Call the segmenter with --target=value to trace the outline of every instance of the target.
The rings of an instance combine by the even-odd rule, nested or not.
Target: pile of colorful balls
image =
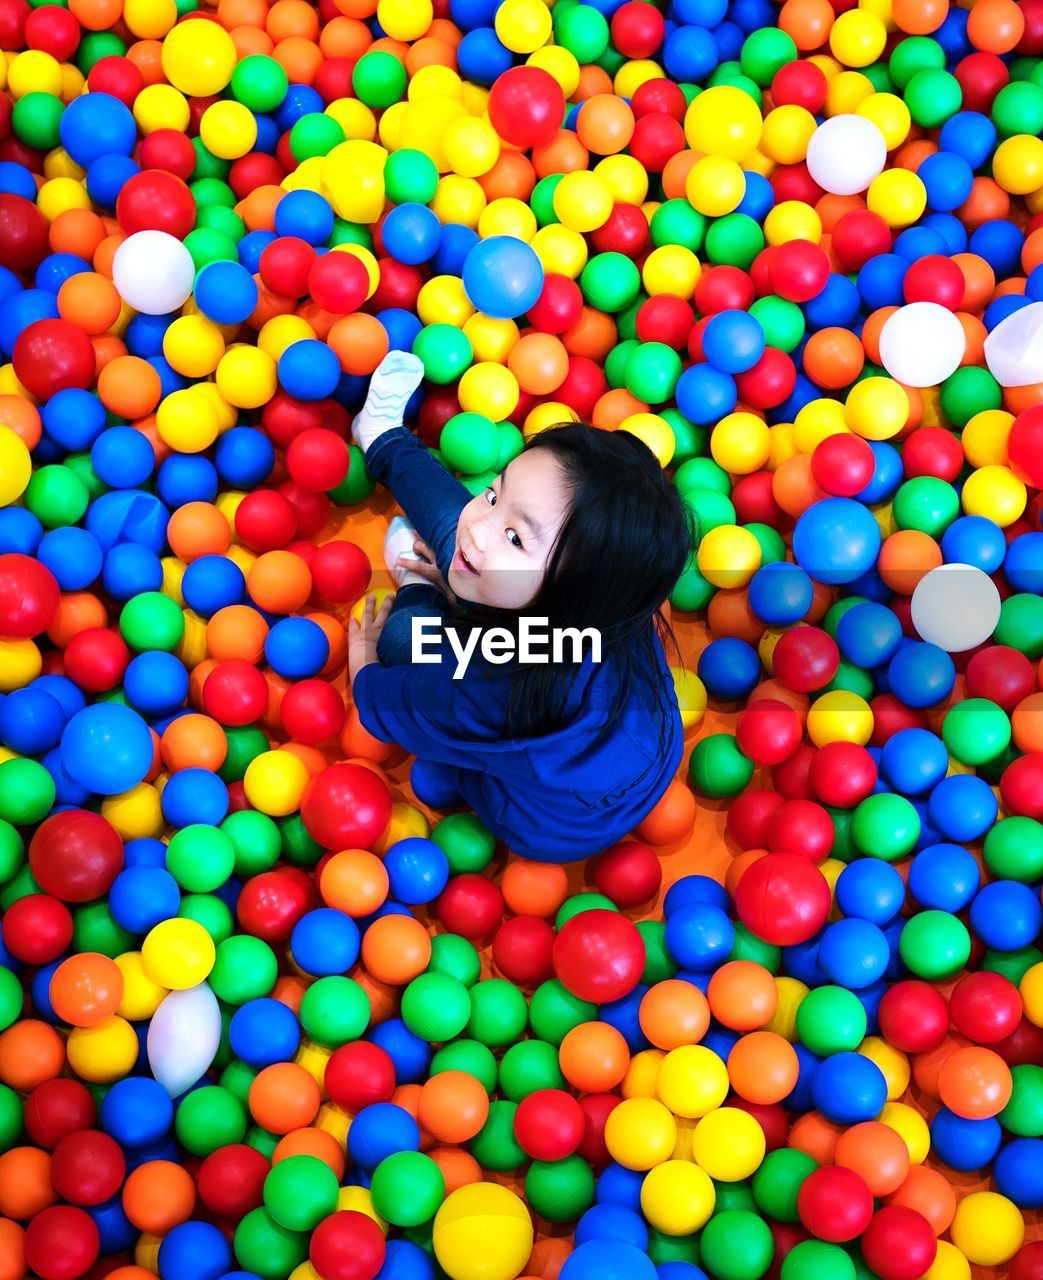
[[[520,1275],[568,1280],[963,1280],[982,1266],[1043,1280],[1043,905],[1043,0],[221,0],[0,0],[0,1220],[0,1280],[511,1280]],[[509,856],[471,812],[443,812],[433,771],[416,761],[409,791],[388,779],[404,753],[369,736],[344,691],[345,621],[372,583],[370,557],[352,534],[375,487],[349,429],[372,372],[389,349],[415,351],[427,375],[407,414],[425,444],[477,494],[537,431],[575,417],[638,435],[673,473],[699,533],[670,605],[710,633],[693,670],[674,669],[690,747],[683,773],[639,830],[576,873]],[[732,859],[724,882],[662,867],[689,840],[700,806],[725,809]]]

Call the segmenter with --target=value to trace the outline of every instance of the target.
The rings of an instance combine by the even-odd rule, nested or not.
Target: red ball
[[[6,192],[0,192],[0,261],[11,270],[19,273],[32,272],[49,252],[48,224],[34,203],[21,196]]]
[[[814,114],[818,113],[825,104],[827,89],[826,77],[820,68],[808,61],[801,59],[783,65],[776,73],[772,80],[771,87],[772,100],[776,106],[787,105],[801,106]]]
[[[928,1052],[940,1045],[944,1039],[949,1026],[949,1009],[946,1000],[936,988],[926,982],[918,980],[905,980],[892,986],[884,993],[878,1012],[881,1033],[888,1042],[905,1054]]]
[[[903,729],[916,727],[927,728],[927,719],[922,711],[907,707],[891,694],[882,694],[870,700],[870,708],[873,712],[874,726],[870,744],[875,747],[883,746],[893,735]]]
[[[841,267],[846,271],[857,271],[872,258],[891,251],[893,240],[892,232],[882,217],[874,212],[864,209],[854,209],[844,214],[835,225],[831,239],[831,248]]]
[[[635,320],[637,338],[642,342],[661,342],[677,350],[684,348],[689,333],[694,323],[694,316],[690,306],[682,299],[674,295],[663,294],[648,298],[638,309]]]
[[[29,48],[46,52],[61,62],[69,60],[78,48],[81,35],[80,25],[72,13],[56,6],[46,6],[31,13],[25,22],[24,41]]]
[[[488,938],[501,923],[505,908],[502,894],[495,882],[475,873],[466,873],[452,878],[435,903],[437,916],[448,932],[458,933],[474,943]]]
[[[373,1280],[383,1265],[386,1253],[385,1238],[378,1224],[368,1216],[355,1210],[340,1210],[323,1220],[315,1229],[310,1239],[309,1256],[312,1265],[322,1280]]]
[[[764,523],[781,532],[791,525],[791,519],[775,499],[773,491],[773,474],[768,471],[758,471],[738,478],[732,488],[731,499],[736,511],[737,524]]]
[[[740,399],[749,406],[756,409],[768,409],[777,407],[790,396],[796,384],[797,371],[792,359],[784,352],[769,346],[756,363],[748,370],[736,375],[735,379]]]
[[[42,1280],[76,1280],[90,1268],[98,1257],[100,1242],[98,1227],[88,1213],[82,1209],[66,1205],[54,1205],[44,1209],[31,1219],[26,1229],[24,1239],[25,1262],[29,1269]]]
[[[539,298],[526,315],[532,327],[544,333],[559,334],[563,333],[578,321],[582,313],[583,303],[582,291],[573,279],[558,273],[549,273],[544,276],[543,284]]]
[[[1043,405],[1035,405],[1018,415],[1011,427],[1007,440],[1007,448],[1009,464],[1014,473],[1025,483],[1036,489],[1043,489]]]
[[[315,906],[315,888],[306,875],[296,875],[297,868],[283,868],[277,871],[265,872],[251,878],[245,883],[236,903],[237,919],[243,931],[271,943],[286,941],[300,918]]]
[[[998,55],[984,51],[977,51],[959,61],[952,71],[963,92],[963,109],[989,114],[996,95],[1010,82],[1010,75],[1004,62]]]
[[[614,205],[612,212],[606,222],[591,234],[591,241],[598,252],[618,252],[634,257],[643,252],[649,241],[648,220],[638,206],[623,201]]]
[[[428,277],[418,267],[403,263],[387,257],[382,257],[378,259],[379,281],[377,289],[369,301],[370,309],[374,312],[393,307],[414,311],[419,292]]]
[[[346,440],[327,428],[316,428],[303,431],[294,438],[286,452],[286,466],[292,478],[306,489],[324,493],[341,485],[348,473],[350,456]],[[348,257],[353,255],[340,254],[335,256]]]
[[[768,276],[773,291],[789,301],[804,303],[818,296],[825,287],[829,277],[829,263],[827,255],[821,247],[807,241],[795,240],[776,246],[768,264]]]
[[[542,1161],[563,1160],[577,1151],[584,1136],[585,1128],[585,1117],[578,1101],[571,1095],[562,1090],[546,1088],[534,1091],[519,1102],[514,1119],[514,1135],[518,1143],[530,1158]]]
[[[827,632],[817,627],[799,626],[783,634],[773,651],[773,663],[776,677],[788,688],[796,692],[814,692],[824,687],[835,675],[839,665],[839,651],[835,642]]]
[[[102,814],[80,809],[66,809],[51,816],[39,825],[30,842],[28,854],[30,869],[36,881],[45,892],[65,902],[82,903],[104,897],[124,865],[124,850],[120,834]]]
[[[813,478],[822,489],[834,496],[853,497],[866,487],[872,479],[875,468],[875,456],[867,441],[852,434],[837,434],[822,440],[814,449],[811,456],[811,469]]]
[[[32,322],[21,332],[14,344],[12,362],[15,374],[24,387],[40,400],[47,400],[62,389],[88,389],[95,377],[95,353],[89,337],[82,328],[68,320],[49,318]]]
[[[259,720],[267,709],[269,694],[268,684],[262,672],[254,665],[242,659],[227,659],[216,664],[204,682],[202,692],[203,710],[222,726],[238,727],[252,724]]]
[[[1031,1064],[1038,1065],[1043,1059],[1043,1028],[1038,1027],[1023,1016],[1012,1034],[1001,1041],[994,1043],[991,1047],[1011,1066]]]
[[[325,253],[314,259],[308,273],[307,281],[308,289],[317,305],[336,315],[344,315],[354,312],[366,301],[370,286],[369,274],[363,261],[352,253]]]
[[[861,1250],[867,1266],[883,1280],[919,1280],[933,1263],[937,1252],[937,1240],[929,1221],[916,1210],[897,1205],[883,1207],[874,1215],[861,1240]]]
[[[771,175],[770,180],[776,202],[795,200],[810,204],[816,203],[824,193],[823,189],[814,181],[805,163],[801,162],[795,164],[778,166]]]
[[[794,799],[783,804],[774,815],[768,832],[768,848],[775,853],[793,853],[816,864],[820,863],[828,857],[833,847],[835,836],[833,820],[825,808],[810,799]]]
[[[601,909],[582,911],[568,920],[560,930],[554,943],[553,958],[556,976],[569,991],[580,998],[598,1004],[608,1003],[628,995],[640,982],[646,961],[644,942],[635,924],[620,913]]]
[[[686,141],[683,128],[680,123],[673,115],[664,112],[646,114],[637,119],[628,149],[631,155],[649,173],[661,173],[671,158],[685,149]]]
[[[564,381],[554,393],[557,400],[573,409],[581,420],[589,420],[598,400],[609,388],[603,369],[588,356],[569,356],[569,370]]]
[[[367,555],[357,544],[343,539],[337,539],[324,544],[317,549],[311,565],[313,584],[316,595],[327,602],[342,603],[353,603],[363,595],[370,583],[372,572]]]
[[[312,85],[321,95],[327,104],[340,99],[354,96],[352,81],[356,58],[335,57],[328,59],[321,64]],[[328,21],[338,13],[335,9],[332,15],[323,21]]]
[[[1000,795],[1003,804],[1010,813],[1034,818],[1038,821],[1043,819],[1043,753],[1031,752],[1014,760],[1003,772],[1000,781]]]
[[[622,1100],[618,1095],[601,1093],[584,1095],[579,1101],[584,1117],[584,1135],[579,1147],[578,1152],[586,1162],[596,1169],[603,1168],[611,1158],[605,1140],[605,1129],[609,1115]]]
[[[1007,978],[996,972],[983,971],[965,975],[956,985],[950,994],[949,1007],[953,1024],[959,1032],[978,1044],[994,1045],[1013,1034],[1021,1021],[1023,1006],[1018,988]]]
[[[72,637],[64,651],[65,674],[84,691],[96,693],[112,690],[122,683],[124,672],[131,659],[130,649],[118,631],[108,628],[88,628]]]
[[[679,85],[673,81],[663,78],[644,81],[635,91],[630,103],[631,109],[637,119],[650,114],[666,114],[678,121],[683,121],[689,104]]]
[[[46,566],[29,556],[17,553],[0,554],[0,635],[11,638],[27,638],[42,634],[52,622],[60,602],[60,591],[54,576]]]
[[[218,1216],[237,1221],[263,1203],[263,1184],[270,1167],[268,1160],[257,1149],[245,1144],[234,1144],[216,1149],[203,1160],[196,1180],[199,1197],[209,1210]]]
[[[54,1149],[50,1169],[51,1182],[55,1190],[62,1199],[81,1206],[99,1205],[117,1194],[126,1172],[126,1162],[120,1145],[109,1134],[93,1129],[74,1131],[61,1140]]]
[[[767,1152],[786,1147],[790,1125],[785,1109],[781,1103],[764,1104],[751,1102],[738,1096],[733,1096],[728,1101],[728,1105],[744,1111],[755,1119],[764,1133]]]
[[[560,128],[565,108],[564,94],[558,82],[546,71],[538,67],[519,66],[508,69],[496,78],[489,93],[487,107],[490,121],[501,138],[515,146],[524,148],[537,147],[549,142]]]
[[[394,1063],[388,1052],[378,1045],[365,1041],[358,1041],[340,1046],[332,1053],[326,1064],[324,1082],[327,1093],[334,1102],[353,1114],[370,1105],[390,1101],[396,1086],[396,1075]]]
[[[832,901],[829,885],[819,870],[806,859],[790,853],[768,853],[748,867],[741,877],[735,895],[736,911],[743,924],[762,940],[777,946],[793,945],[809,940],[827,920]]]
[[[705,317],[724,310],[746,310],[753,303],[755,296],[752,282],[748,274],[737,267],[728,265],[717,265],[709,268],[703,272],[695,288],[694,299],[697,310]]]
[[[658,857],[650,846],[633,840],[625,840],[596,856],[590,864],[594,887],[621,909],[628,910],[651,902],[657,895],[662,883],[662,868]]]
[[[800,718],[790,705],[774,699],[764,698],[749,705],[740,713],[736,728],[736,741],[740,751],[759,766],[776,765],[789,758],[800,743],[803,731]]]
[[[325,848],[332,851],[354,848],[367,849],[384,834],[390,820],[392,800],[387,784],[370,769],[362,765],[343,762],[329,766],[312,779],[305,792],[301,808],[301,817],[307,831]]]
[[[837,741],[826,744],[817,750],[812,760],[809,779],[814,796],[824,804],[841,808],[852,808],[871,794],[877,778],[877,769],[873,758],[865,748],[850,742]]]
[[[1017,54],[1039,57],[1043,52],[1043,0],[1022,0],[1019,4],[1025,23],[1025,30],[1016,48]]]
[[[1010,1263],[1009,1280],[1043,1280],[1043,1239],[1027,1243],[1021,1247]]]
[[[547,921],[533,915],[519,915],[507,920],[497,929],[492,942],[492,957],[495,968],[508,980],[525,989],[532,989],[553,976],[552,951],[555,936],[553,928]]]
[[[802,1223],[816,1238],[833,1243],[844,1243],[855,1239],[867,1228],[873,1215],[873,1196],[863,1178],[854,1170],[841,1166],[827,1166],[815,1170],[805,1179],[798,1192],[798,1212]]]
[[[665,21],[658,9],[640,0],[629,0],[615,11],[610,24],[611,40],[616,49],[628,58],[639,59],[651,57],[662,44],[665,31]]]
[[[24,1123],[27,1134],[35,1145],[51,1150],[68,1135],[83,1130],[92,1130],[97,1121],[97,1109],[94,1099],[85,1085],[75,1080],[58,1077],[41,1083],[28,1094],[24,1108]]]
[[[299,682],[290,688],[283,697],[279,710],[283,726],[291,740],[307,745],[317,746],[330,741],[340,732],[347,714],[342,695],[324,679],[314,678]]]
[[[253,152],[233,162],[227,180],[228,184],[238,199],[243,199],[253,191],[265,185],[279,185],[285,176],[286,171],[274,156],[259,152]]]
[[[996,703],[1009,714],[1020,701],[1035,690],[1035,668],[1024,654],[1008,646],[994,645],[973,655],[967,664],[965,675],[968,697],[983,698]]]
[[[810,771],[815,755],[815,749],[809,744],[803,742],[789,759],[772,770],[772,783],[776,791],[788,801],[792,800],[807,799],[811,798]]]
[[[311,269],[317,258],[315,247],[298,237],[283,236],[269,243],[262,252],[259,261],[259,272],[262,282],[273,293],[284,298],[301,298],[307,293]]]
[[[185,181],[173,174],[160,169],[145,170],[131,177],[122,187],[117,198],[116,216],[122,230],[128,235],[145,230],[160,230],[182,240],[194,229],[197,213],[194,196]]]
[[[284,495],[273,490],[263,489],[246,495],[238,505],[234,518],[236,532],[241,540],[249,549],[259,553],[285,548],[297,535],[298,518],[294,507]]]
[[[732,800],[726,815],[726,831],[730,838],[743,850],[766,847],[771,822],[776,812],[785,802],[783,796],[772,790],[762,789],[751,789],[741,793]]]
[[[25,43],[25,26],[32,9],[26,0],[4,0],[0,5],[0,49],[7,51],[18,51]]]
[[[73,920],[68,908],[57,899],[42,893],[34,893],[18,899],[7,908],[2,921],[2,943],[14,957],[26,964],[42,965],[58,958],[71,944],[73,933]]]
[[[116,97],[128,107],[132,107],[135,99],[144,87],[144,79],[141,72],[136,65],[127,58],[117,55],[109,55],[96,61],[91,68],[87,78],[87,84],[90,91],[106,93]]]
[[[961,303],[966,286],[963,274],[958,265],[949,258],[939,254],[929,254],[911,263],[906,272],[903,282],[903,293],[907,303],[927,301],[935,303],[955,311]]]
[[[922,476],[933,476],[951,483],[956,480],[963,465],[964,455],[957,437],[945,428],[928,426],[916,429],[904,441],[902,449],[902,463],[906,480]]]
[[[194,170],[197,158],[191,139],[186,134],[174,129],[160,129],[146,136],[141,142],[138,153],[138,161],[143,169],[164,169],[186,182],[190,179]]]

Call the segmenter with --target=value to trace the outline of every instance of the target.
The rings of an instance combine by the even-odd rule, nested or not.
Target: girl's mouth
[[[457,571],[470,576],[479,576],[479,572],[472,566],[459,547],[454,558],[453,566]]]

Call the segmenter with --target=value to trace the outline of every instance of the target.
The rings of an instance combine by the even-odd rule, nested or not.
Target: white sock
[[[372,376],[366,401],[353,422],[353,439],[364,454],[375,440],[387,431],[402,424],[406,405],[425,375],[423,364],[415,355],[401,351],[392,351],[385,357]]]
[[[417,536],[415,528],[402,516],[394,516],[390,522],[384,545],[385,561],[393,579],[400,588],[415,583],[426,584],[427,580],[417,572],[396,564],[397,557],[404,555],[415,558],[413,543]]]

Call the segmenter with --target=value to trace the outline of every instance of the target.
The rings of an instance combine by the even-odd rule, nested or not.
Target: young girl
[[[376,371],[353,432],[371,473],[389,487],[421,536],[396,516],[385,544],[386,561],[400,590],[376,612],[369,597],[362,624],[349,624],[349,675],[361,722],[372,735],[413,752],[440,782],[439,808],[464,801],[510,849],[531,859],[566,862],[593,855],[627,835],[659,801],[681,762],[683,734],[673,683],[657,628],[669,631],[660,609],[685,565],[691,542],[690,518],[675,488],[648,447],[629,432],[609,432],[575,422],[535,435],[486,490],[474,498],[403,424],[403,414],[423,375],[417,357],[393,351]],[[562,662],[486,662],[479,647],[461,679],[443,629],[454,626],[462,649],[471,628],[504,627],[516,637],[521,617],[544,620],[540,630],[596,628],[602,638],[600,663],[588,642],[574,658],[567,642]],[[443,630],[437,661],[424,663],[412,646],[413,621],[434,618]]]

